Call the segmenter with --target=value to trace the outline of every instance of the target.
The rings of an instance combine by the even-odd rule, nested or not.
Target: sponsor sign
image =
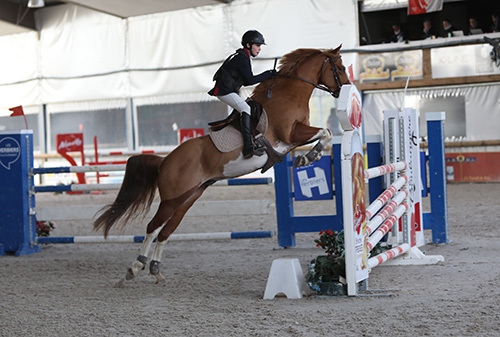
[[[315,200],[322,200],[333,199],[331,156],[323,156],[322,158],[306,166],[294,168],[294,196],[296,201]]]
[[[359,54],[360,83],[366,83],[381,82],[400,81],[405,80],[409,77],[412,79],[423,79],[422,58],[422,50],[415,50],[413,51],[406,51],[368,54]]]
[[[21,148],[19,142],[15,139],[11,137],[5,137],[0,140],[0,165],[9,171],[11,169],[11,165],[18,161],[21,153]]]
[[[189,129],[179,129],[178,133],[179,135],[179,144],[180,144],[186,141],[186,140],[202,136],[204,135],[204,129],[202,128],[193,128]]]
[[[57,152],[61,154],[65,154],[69,152],[82,152],[84,144],[83,139],[83,133],[71,133],[67,134],[56,134],[56,140]]]
[[[445,155],[446,159],[446,178],[448,182],[500,182],[500,152],[475,152],[471,153],[448,153]]]

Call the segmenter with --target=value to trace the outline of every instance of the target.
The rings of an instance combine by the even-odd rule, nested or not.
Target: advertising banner
[[[179,132],[179,144],[183,143],[184,142],[189,139],[199,137],[204,135],[204,129],[202,128],[192,128],[188,129],[179,129],[178,134]]]
[[[306,166],[300,167],[294,167],[294,187],[295,185],[294,195],[296,201],[315,200],[324,200],[333,199],[332,176],[332,165],[330,156],[323,156],[322,158]]]
[[[471,153],[448,153],[445,155],[446,159],[446,180],[451,183],[456,182],[500,182],[500,152],[473,152]]]
[[[423,79],[422,58],[422,50],[415,50],[411,51],[405,51],[381,53],[363,54],[359,54],[360,83],[384,82],[397,81],[404,81],[409,77],[412,79]]]

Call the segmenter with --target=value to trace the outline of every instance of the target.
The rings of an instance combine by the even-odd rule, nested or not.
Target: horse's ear
[[[335,50],[334,48],[334,52],[337,53],[339,52],[342,46],[342,44],[340,44]]]

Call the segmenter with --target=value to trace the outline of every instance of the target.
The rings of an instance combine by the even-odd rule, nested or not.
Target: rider
[[[251,158],[254,154],[259,156],[264,153],[265,147],[258,146],[253,143],[252,138],[250,125],[251,117],[251,108],[239,94],[239,90],[243,85],[247,86],[261,82],[275,75],[276,70],[269,70],[255,76],[252,71],[251,61],[251,57],[255,57],[261,52],[261,45],[266,43],[263,36],[260,32],[254,30],[250,30],[243,34],[241,43],[244,48],[239,48],[236,52],[227,58],[214,76],[215,86],[208,93],[225,103],[240,113],[240,122],[244,145],[243,148],[243,155],[245,159]]]

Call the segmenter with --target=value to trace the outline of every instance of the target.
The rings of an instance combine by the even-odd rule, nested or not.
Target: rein
[[[332,59],[329,57],[326,58],[323,63],[320,72],[320,78],[326,63],[329,61],[331,66],[332,71],[337,85],[337,90],[333,91],[324,84],[315,83],[299,76],[294,76],[285,74],[281,75],[281,74],[276,75],[276,77],[282,77],[294,79],[302,81],[307,83],[311,85],[320,90],[327,92],[333,96],[334,98],[338,98],[342,84],[340,83],[340,79],[338,74],[338,70],[334,62],[342,57],[340,55]],[[268,98],[271,98],[272,94],[272,88],[273,82],[270,87],[268,91]]]

